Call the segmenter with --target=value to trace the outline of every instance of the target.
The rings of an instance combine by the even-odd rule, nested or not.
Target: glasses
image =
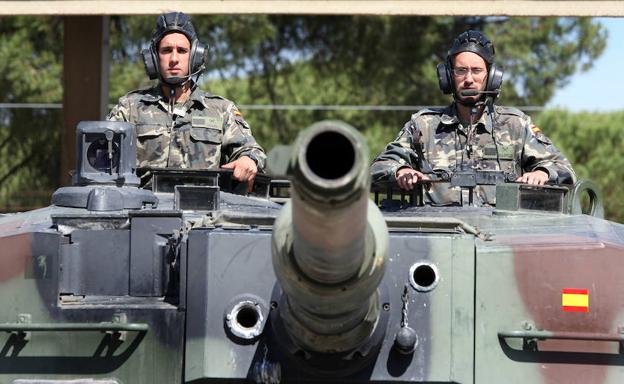
[[[457,68],[453,68],[453,74],[457,77],[465,77],[470,73],[474,76],[472,77],[477,77],[485,73],[487,69],[478,67],[474,68],[459,67]]]

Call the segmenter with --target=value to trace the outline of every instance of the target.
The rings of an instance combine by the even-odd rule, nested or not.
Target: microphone
[[[481,91],[473,89],[470,89],[466,90],[462,90],[459,92],[462,97],[467,97],[476,96],[482,94],[488,94],[497,95],[501,92],[499,91]]]

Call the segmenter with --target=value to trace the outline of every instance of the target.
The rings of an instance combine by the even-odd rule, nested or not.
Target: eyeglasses
[[[477,77],[485,73],[487,69],[478,67],[474,68],[459,67],[457,68],[453,68],[453,74],[457,77],[463,77],[470,73],[475,77]]]

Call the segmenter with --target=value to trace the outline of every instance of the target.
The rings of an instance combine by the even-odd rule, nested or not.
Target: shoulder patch
[[[250,128],[249,124],[245,121],[240,111],[236,110],[235,110],[233,114],[234,114],[234,120],[241,126],[246,129],[250,129]]]
[[[552,141],[542,132],[540,128],[533,124],[530,127],[531,132],[536,139],[541,143],[547,145],[552,145]]]

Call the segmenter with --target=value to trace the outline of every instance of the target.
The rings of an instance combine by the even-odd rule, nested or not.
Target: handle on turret
[[[583,193],[587,193],[589,200],[589,207],[588,214],[600,218],[604,218],[604,209],[602,201],[602,197],[599,189],[596,184],[589,180],[578,180],[571,189],[568,201],[568,212],[571,214],[583,214],[581,198],[582,200]]]

